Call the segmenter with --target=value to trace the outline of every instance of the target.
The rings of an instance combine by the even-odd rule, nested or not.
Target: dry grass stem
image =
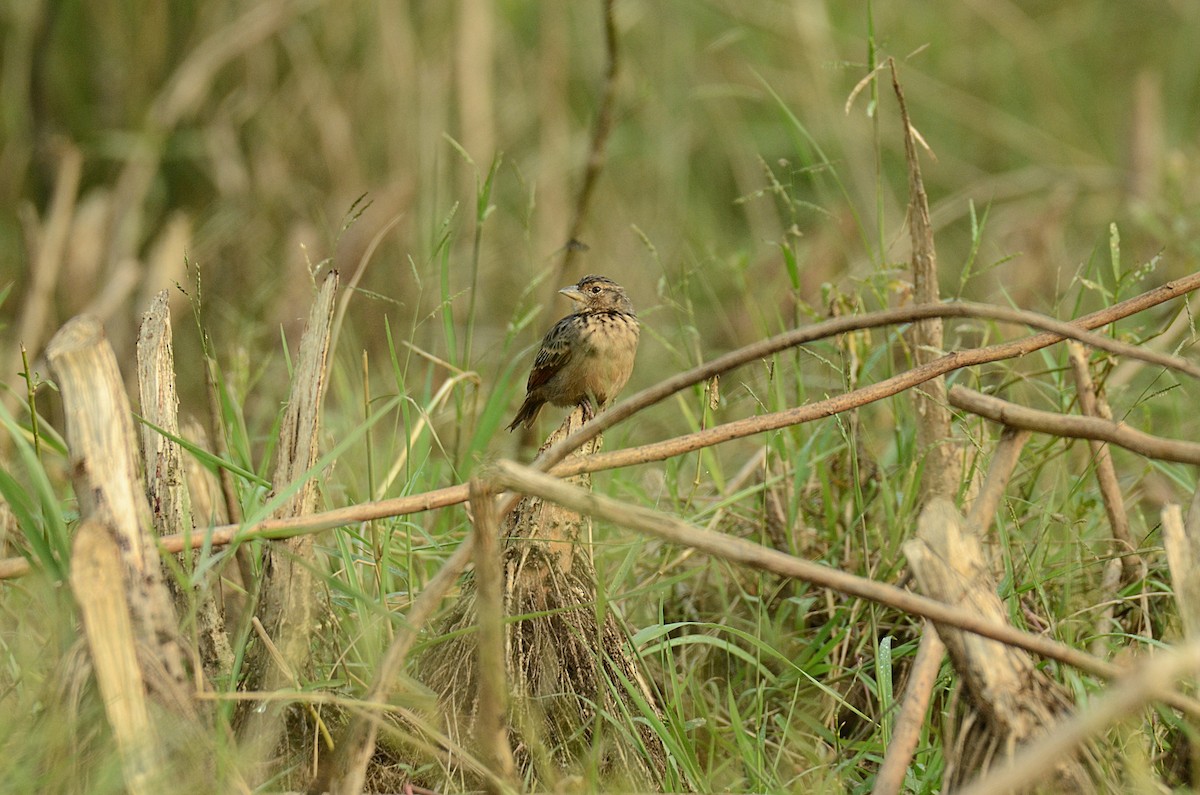
[[[1028,408],[957,385],[949,391],[949,402],[958,408],[1006,425],[1059,436],[1108,442],[1149,458],[1194,464],[1200,464],[1200,444],[1157,437],[1132,428],[1124,424],[1096,418],[1060,414]]]
[[[583,178],[568,232],[561,272],[565,274],[571,274],[575,262],[595,187],[605,163],[607,144],[613,125],[618,74],[619,70],[619,43],[614,12],[615,0],[603,0],[606,64],[606,70],[600,103],[598,108]]]
[[[478,713],[475,717],[474,734],[480,746],[482,759],[503,782],[514,781],[514,760],[508,737],[506,716],[507,696],[504,614],[504,575],[496,507],[497,495],[479,478],[470,482],[475,544],[476,613],[478,625],[477,644],[477,662],[479,673]],[[489,790],[494,795],[502,788],[490,785]]]
[[[1096,439],[1088,442],[1095,462],[1096,475],[1108,519],[1127,580],[1132,581],[1140,577],[1144,564],[1135,551],[1136,545],[1132,537],[1120,487],[1109,447]],[[1112,422],[1111,413],[1098,395],[1089,369],[1087,353],[1082,345],[1073,340],[1067,342],[1068,354],[1081,412],[1085,416]]]
[[[894,723],[891,741],[875,779],[872,790],[872,795],[893,795],[902,791],[905,777],[920,738],[921,730],[924,726],[932,694],[946,649],[931,621],[923,624],[917,653],[910,671],[900,711]]]
[[[34,357],[40,352],[47,325],[51,318],[58,277],[62,267],[83,168],[83,153],[76,147],[63,140],[58,147],[59,160],[54,189],[45,221],[40,227],[30,267],[30,283],[22,306],[14,340],[19,341]],[[5,374],[21,372],[21,353],[15,344],[7,356]],[[7,402],[18,394],[15,390],[4,398]]]
[[[916,438],[923,461],[921,492],[923,502],[935,497],[949,497],[955,493],[962,478],[962,461],[952,440],[951,416],[946,403],[946,386],[944,376],[938,375],[912,393],[917,421]],[[898,104],[902,128],[909,187],[908,222],[910,232],[913,297],[918,305],[938,303],[940,299],[934,238],[928,203],[915,142],[915,131],[911,122],[894,60],[888,58],[892,85]],[[930,317],[914,323],[909,335],[913,359],[919,367],[934,361],[944,350],[942,317]]]

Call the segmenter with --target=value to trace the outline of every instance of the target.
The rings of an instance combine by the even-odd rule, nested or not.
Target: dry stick
[[[1023,355],[1070,337],[1097,347],[1147,361],[1144,351],[1083,330],[1114,321],[1200,288],[1199,272],[1070,323],[1062,323],[1034,313],[966,303],[908,307],[836,319],[796,329],[750,345],[641,391],[593,420],[534,462],[533,467],[564,477],[666,459],[732,439],[829,416],[882,399],[948,371]],[[948,354],[929,364],[860,389],[811,404],[733,422],[659,442],[560,463],[570,449],[565,445],[585,442],[596,433],[678,391],[746,363],[793,346],[860,329],[907,322],[936,314],[945,317],[982,317],[1048,328],[1053,331],[1006,343]],[[277,538],[320,531],[365,521],[419,512],[465,502],[468,498],[467,486],[462,484],[415,495],[365,503],[288,520],[268,520],[248,526],[224,525],[190,539],[195,548],[207,543],[216,546],[262,537]],[[26,558],[0,559],[0,580],[23,576],[31,569]],[[1176,357],[1154,354],[1150,361],[1200,377],[1200,368]],[[176,535],[159,538],[165,552],[180,552],[185,540]]]
[[[496,483],[517,492],[535,495],[563,506],[673,543],[691,547],[711,555],[783,576],[800,579],[813,585],[871,601],[1032,652],[1106,679],[1119,678],[1124,668],[1050,639],[987,620],[975,613],[889,585],[860,577],[738,538],[696,528],[675,517],[586,491],[529,467],[503,460],[493,465]],[[1171,693],[1162,700],[1190,716],[1200,716],[1200,702],[1178,693]]]
[[[275,539],[315,533],[377,519],[411,514],[463,503],[468,499],[468,485],[462,484],[410,496],[366,503],[302,516],[292,519],[270,519],[248,525],[234,524],[218,526],[206,531],[166,536],[158,539],[161,550],[167,553],[179,553],[188,545],[195,549],[207,545],[215,547],[261,539]],[[23,576],[30,571],[29,561],[24,558],[0,559],[0,580]]]
[[[596,184],[605,163],[607,142],[612,130],[619,63],[619,50],[614,11],[614,0],[604,0],[604,17],[607,64],[603,93],[590,146],[582,184],[569,230],[561,272],[565,274],[570,272],[580,248],[579,241]]]
[[[264,569],[258,605],[254,611],[278,647],[287,666],[277,664],[261,651],[247,661],[247,679],[244,689],[281,690],[292,683],[285,667],[296,673],[303,670],[311,657],[313,636],[326,620],[327,605],[323,602],[314,571],[315,549],[311,535],[270,544],[265,552]],[[318,289],[302,335],[287,406],[280,426],[273,481],[278,493],[300,480],[317,463],[323,400],[328,377],[327,359],[334,305],[338,284],[338,271],[328,271]],[[254,764],[253,777],[264,779],[277,746],[285,736],[286,703],[270,703],[265,710],[252,710],[245,715],[238,730],[248,759]],[[274,514],[280,518],[293,518],[314,512],[319,496],[316,480],[310,478],[294,489]]]
[[[1094,698],[1086,709],[1025,746],[1005,764],[958,791],[957,795],[998,795],[1027,790],[1037,783],[1049,780],[1056,766],[1071,755],[1091,737],[1099,735],[1113,723],[1127,717],[1168,693],[1177,679],[1200,669],[1200,644],[1193,640],[1184,646],[1155,654],[1102,695]]]
[[[897,719],[893,735],[873,789],[874,794],[898,793],[902,787],[905,773],[917,743],[932,691],[946,648],[932,624],[925,621],[914,667],[910,674],[901,712]],[[946,383],[943,375],[931,379],[924,388],[912,390],[912,399],[917,421],[916,438],[918,448],[924,455],[923,473],[920,486],[921,500],[925,503],[936,497],[951,498],[962,479],[962,460],[952,442],[951,414],[946,404]],[[893,59],[888,58],[893,89],[898,102],[908,171],[909,201],[908,208],[914,297],[920,305],[939,301],[936,254],[928,203],[915,144],[913,130]],[[942,319],[934,318],[915,323],[910,332],[913,359],[919,367],[933,361],[944,346]]]
[[[917,653],[908,677],[908,681],[900,711],[894,723],[891,741],[887,748],[885,757],[876,776],[871,795],[889,795],[902,791],[905,776],[918,743],[936,680],[946,653],[946,646],[939,636],[933,623],[926,620],[923,624]]]
[[[956,384],[949,392],[949,400],[955,407],[1010,426],[1066,437],[1105,441],[1147,457],[1184,463],[1200,464],[1200,444],[1157,437],[1129,427],[1125,424],[1089,417],[1066,415],[1028,408],[966,388]]]
[[[917,654],[911,670],[900,712],[895,722],[892,738],[874,784],[873,795],[888,795],[901,792],[905,775],[916,748],[925,719],[932,692],[946,649],[931,622],[925,622]],[[1006,427],[993,454],[986,479],[969,512],[968,523],[983,536],[998,507],[1018,461],[1020,452],[1031,436],[1031,432]]]
[[[1020,456],[1021,451],[1032,435],[1030,431],[1006,426],[993,453],[988,473],[981,489],[973,504],[969,507],[968,521],[977,528],[982,535],[986,535],[986,530],[999,506]]]
[[[920,490],[922,503],[938,496],[951,497],[962,480],[962,463],[952,442],[951,415],[945,401],[946,385],[944,375],[930,379],[924,388],[911,391],[916,418],[916,443],[924,458]],[[918,304],[933,304],[939,302],[936,253],[927,197],[923,182],[912,126],[894,60],[888,58],[893,90],[898,101],[908,173],[909,200],[908,209],[914,298]],[[914,324],[910,332],[913,359],[918,366],[932,362],[944,347],[942,318],[930,318]]]
[[[1122,564],[1127,579],[1132,581],[1140,576],[1142,562],[1131,534],[1118,480],[1109,447],[1101,442],[1094,440],[1088,441],[1096,466],[1096,476],[1114,538],[1120,550]],[[1107,415],[1098,398],[1093,380],[1089,371],[1087,355],[1083,346],[1075,341],[1069,341],[1067,347],[1081,412],[1088,417],[1111,421],[1111,416]]]
[[[138,386],[143,417],[172,436],[179,436],[178,405],[168,291],[163,289],[153,299],[140,324],[137,342]],[[173,534],[194,535],[194,516],[182,448],[169,437],[142,424],[141,431],[145,484],[155,531],[160,536]],[[180,616],[194,610],[195,643],[204,672],[212,682],[229,674],[234,664],[234,656],[224,622],[224,612],[218,608],[212,588],[188,588],[187,581],[194,572],[194,557],[190,552],[178,560],[186,574],[182,581],[167,579]]]
[[[515,779],[513,752],[508,740],[506,714],[506,661],[504,621],[504,576],[496,495],[486,482],[476,478],[470,482],[470,500],[474,515],[476,604],[478,628],[477,653],[479,672],[479,700],[474,732],[482,751],[483,760],[502,781],[511,783]],[[489,781],[486,786],[489,793],[500,793],[504,788]]]

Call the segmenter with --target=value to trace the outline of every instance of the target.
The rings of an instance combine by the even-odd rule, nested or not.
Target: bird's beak
[[[578,290],[576,286],[574,285],[560,289],[559,293],[577,302],[584,302],[585,298],[584,294]]]

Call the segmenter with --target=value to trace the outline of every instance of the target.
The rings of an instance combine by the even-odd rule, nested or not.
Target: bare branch
[[[1126,577],[1131,581],[1139,576],[1142,565],[1141,558],[1134,551],[1136,547],[1131,534],[1119,484],[1109,447],[1097,440],[1089,440],[1089,444],[1096,466],[1096,476],[1111,529],[1119,551]],[[1099,398],[1089,370],[1087,354],[1083,346],[1075,341],[1069,341],[1067,347],[1081,412],[1085,416],[1111,421],[1111,413]]]
[[[949,392],[949,401],[956,407],[1006,425],[1065,437],[1097,440],[1111,443],[1147,457],[1184,463],[1200,464],[1200,444],[1157,437],[1132,428],[1124,424],[1098,418],[1067,415],[1033,409],[980,393],[956,384]]]

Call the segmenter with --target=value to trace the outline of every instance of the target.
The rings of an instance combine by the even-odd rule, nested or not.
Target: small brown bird
[[[622,287],[607,277],[589,274],[572,286],[558,291],[579,304],[576,312],[563,318],[555,324],[543,339],[528,380],[525,400],[508,430],[512,431],[519,425],[531,427],[543,405],[548,402],[557,406],[584,405],[586,415],[591,416],[593,398],[599,408],[605,408],[626,384],[632,371],[639,337],[639,324],[630,301]]]

